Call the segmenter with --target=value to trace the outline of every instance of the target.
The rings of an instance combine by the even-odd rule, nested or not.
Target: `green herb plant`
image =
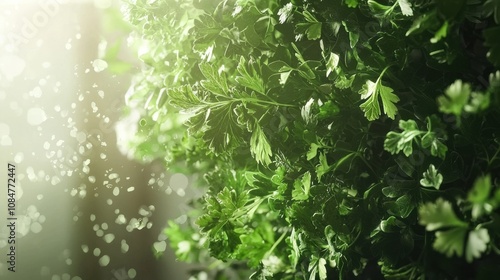
[[[205,264],[192,272],[192,279],[201,279],[208,274],[213,279],[487,279],[500,272],[500,73],[500,0],[290,0],[131,0],[123,7],[127,18],[135,27],[132,38],[140,43],[138,54],[144,65],[126,96],[128,106],[125,114],[139,116],[135,120],[138,129],[129,143],[131,154],[144,161],[162,160],[171,171],[200,175],[193,185],[205,194],[191,201],[188,222],[180,225],[170,220],[166,232],[179,260]]]

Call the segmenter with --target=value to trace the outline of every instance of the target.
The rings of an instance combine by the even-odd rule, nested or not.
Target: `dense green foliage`
[[[162,159],[168,168],[190,174],[201,174],[197,187],[207,191],[203,197],[192,201],[188,224],[179,225],[171,221],[166,231],[180,261],[213,263],[193,274],[195,278],[205,269],[216,279],[235,277],[257,279],[368,279],[488,279],[500,270],[500,71],[500,0],[316,0],[312,1],[250,0],[134,0],[126,6],[128,20],[137,27],[135,37],[143,42],[138,54],[146,66],[127,95],[129,112],[139,112],[138,129],[130,143],[134,156],[143,160]]]

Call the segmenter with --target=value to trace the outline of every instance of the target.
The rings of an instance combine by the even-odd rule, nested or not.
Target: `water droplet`
[[[90,167],[86,166],[82,167],[82,169],[83,173],[88,174],[89,174],[90,170]]]
[[[167,245],[165,241],[160,241],[162,242],[155,242],[153,245],[153,246],[156,251],[156,252],[160,253],[165,251]]]
[[[177,191],[177,195],[181,197],[184,197],[186,195],[186,191],[183,190],[185,189],[178,189]]]
[[[29,217],[25,216],[19,216],[17,220],[18,224],[17,230],[20,235],[21,236],[25,236],[30,230],[31,219]]]
[[[82,244],[81,246],[82,250],[84,253],[88,253],[89,249],[89,248],[86,244]]]
[[[109,256],[105,255],[103,255],[99,260],[99,264],[104,267],[105,266],[107,266],[109,264],[110,260]]]
[[[96,256],[96,257],[100,255],[101,254],[101,250],[99,248],[95,248],[93,251],[94,256]]]
[[[148,208],[147,210],[145,206],[143,206],[139,209],[138,213],[142,216],[146,216],[148,217],[152,215],[151,210],[150,212]]]
[[[84,198],[85,197],[87,192],[85,192],[87,191],[83,189],[81,190],[80,190],[79,194],[80,198]]]
[[[127,275],[128,273],[128,276],[132,279],[136,277],[137,273],[135,269],[131,268],[130,270],[129,268]]]
[[[120,189],[117,187],[116,186],[113,190],[113,194],[114,196],[118,196],[120,192]]]
[[[40,223],[36,222],[35,222],[31,224],[30,229],[33,233],[38,233],[42,231],[42,225]]]
[[[129,248],[129,246],[124,239],[123,241],[122,239],[121,244],[121,252],[124,253],[128,252]]]
[[[24,154],[21,152],[17,153],[14,157],[14,161],[17,163],[21,163],[24,159]]]
[[[188,188],[187,187],[189,182],[187,176],[181,173],[175,173],[177,174],[173,174],[170,178],[169,184],[175,189],[181,188],[182,189]]]
[[[36,86],[38,87],[36,87],[31,91],[29,93],[30,96],[35,98],[39,98],[41,97],[43,93],[40,87]],[[40,83],[44,84],[46,82],[43,78],[42,80],[40,80]],[[42,82],[43,79],[44,82]]]
[[[98,108],[95,102],[92,102],[91,105],[93,114],[94,112],[95,114],[98,110]]]
[[[100,72],[104,70],[108,67],[108,63],[105,61],[101,59],[95,59],[92,63],[92,65],[94,69],[95,72]]]
[[[55,176],[53,176],[51,180],[51,184],[54,185],[56,185],[60,183],[61,181],[61,179],[59,177]]]
[[[87,138],[87,135],[83,132],[78,132],[76,136],[76,138],[79,143],[83,143]]]
[[[119,224],[122,225],[120,224],[124,224],[126,223],[126,219],[124,215],[122,214],[120,214],[115,221],[115,223]]]
[[[27,113],[27,120],[30,125],[35,126],[39,125],[46,121],[47,119],[47,117],[44,110],[40,108],[30,108]]]
[[[127,190],[127,192],[131,192],[135,190],[135,187],[129,187]]]
[[[107,233],[104,237],[104,241],[107,243],[111,243],[115,238],[114,234],[110,233],[108,235]]]

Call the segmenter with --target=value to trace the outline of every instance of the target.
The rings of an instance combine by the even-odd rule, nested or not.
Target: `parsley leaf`
[[[464,242],[465,236],[467,232],[466,228],[459,227],[455,227],[445,231],[439,231],[435,233],[436,237],[435,241],[433,244],[433,248],[437,251],[444,254],[448,257],[452,257],[455,253],[458,256],[462,256],[464,251]]]
[[[259,125],[256,121],[254,128],[250,141],[250,145],[251,153],[258,163],[261,163],[268,166],[271,162],[271,157],[273,154],[270,145],[266,136]]]
[[[265,94],[265,88],[263,80],[258,72],[260,67],[257,62],[251,61],[247,63],[246,59],[241,55],[237,68],[239,75],[235,78],[238,83],[243,86],[251,89],[261,94]]]
[[[326,63],[327,70],[326,73],[326,77],[328,77],[337,67],[339,63],[340,58],[339,55],[336,54],[332,52],[329,57]]]
[[[311,173],[307,172],[301,177],[303,178],[299,179],[296,179],[293,184],[294,190],[293,188],[292,194],[292,198],[295,200],[305,200],[309,198],[309,194],[311,187]]]
[[[427,230],[431,231],[448,227],[466,227],[467,223],[464,222],[458,218],[453,210],[450,202],[446,201],[441,198],[438,198],[435,203],[427,203],[423,205],[419,208],[420,224],[425,225]]]
[[[476,179],[471,190],[468,192],[467,200],[472,203],[472,218],[476,219],[483,215],[483,214],[491,212],[493,210],[489,200],[490,196],[490,193],[492,189],[491,181],[491,177],[488,175],[484,176],[481,176]]]
[[[307,37],[308,40],[316,40],[322,37],[321,36],[322,23],[317,20],[309,11],[305,10],[303,13],[304,19],[305,17],[306,22],[303,22],[296,25],[296,32],[299,33],[305,33]]]
[[[464,84],[461,80],[457,80],[445,90],[445,96],[439,96],[437,100],[439,105],[439,110],[444,113],[453,114],[458,117],[460,117],[464,108],[468,102],[471,91],[470,85],[466,83]]]
[[[474,258],[478,258],[486,251],[488,243],[490,242],[490,237],[487,229],[483,228],[479,228],[481,229],[476,229],[470,232],[468,236],[467,243],[465,251],[465,257],[468,263],[473,262]]]
[[[398,0],[398,3],[400,7],[403,14],[403,15],[408,16],[413,16],[413,11],[411,7],[412,6],[410,2],[407,0]]]
[[[372,121],[380,117],[381,113],[379,102],[379,96],[382,101],[383,111],[389,118],[394,119],[396,114],[398,110],[395,104],[399,101],[399,97],[393,93],[393,89],[389,87],[383,85],[381,79],[384,73],[387,68],[386,68],[375,82],[368,80],[366,82],[363,86],[359,93],[362,99],[368,99],[359,106],[365,114],[365,116],[368,120]]]
[[[439,173],[433,164],[430,164],[427,170],[423,173],[423,177],[420,181],[420,184],[424,187],[433,187],[438,190],[443,180],[443,176]]]
[[[389,131],[384,142],[384,149],[392,154],[396,154],[402,151],[408,158],[413,152],[413,144],[415,143],[423,148],[430,149],[432,155],[444,159],[447,151],[447,146],[441,142],[440,138],[444,138],[444,136],[438,138],[438,134],[433,130],[440,130],[436,122],[435,118],[430,117],[426,118],[428,131],[420,131],[417,124],[414,120],[400,120],[399,124],[399,128],[403,130],[402,132]]]
[[[392,131],[388,133],[386,138],[384,142],[384,149],[392,154],[396,154],[402,151],[407,157],[411,155],[413,151],[413,142],[417,136],[423,135],[423,132],[419,130],[417,125],[414,120],[407,120],[409,121],[399,120],[399,128],[404,130],[400,133]]]

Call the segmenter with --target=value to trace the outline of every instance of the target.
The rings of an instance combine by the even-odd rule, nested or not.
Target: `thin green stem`
[[[285,237],[287,235],[288,231],[285,231],[280,237],[266,253],[264,257],[265,258],[269,257],[271,254],[281,242]]]

